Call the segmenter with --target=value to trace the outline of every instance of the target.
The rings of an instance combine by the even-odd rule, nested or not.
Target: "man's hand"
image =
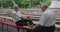
[[[23,16],[20,18],[25,19],[28,17]]]
[[[19,20],[21,20],[21,17],[19,17]]]

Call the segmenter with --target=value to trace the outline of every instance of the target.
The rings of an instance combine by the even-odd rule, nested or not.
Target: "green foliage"
[[[48,7],[51,3],[51,0],[46,0],[46,2],[45,2]]]
[[[2,2],[0,0],[0,4],[1,6],[1,2],[3,4],[4,8],[8,8],[13,6],[15,3],[19,5],[20,8],[32,8],[37,6],[40,5],[40,6],[44,3],[47,3],[45,4],[49,6],[51,4],[51,0],[2,0]],[[44,1],[45,2],[43,2],[43,1]]]
[[[12,0],[2,0],[1,3],[5,9],[6,8],[12,7],[13,3],[12,4]]]

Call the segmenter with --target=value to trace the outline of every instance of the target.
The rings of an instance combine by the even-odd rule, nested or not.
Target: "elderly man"
[[[18,25],[22,25],[22,19],[21,21],[22,14],[19,10],[19,6],[18,5],[14,5],[13,8],[14,9],[12,13],[12,15],[15,20],[14,22]]]
[[[13,8],[14,9],[12,13],[12,15],[15,20],[14,23],[15,21],[16,25],[21,26],[25,25],[32,24],[32,20],[26,20],[28,19],[24,16],[23,15],[19,10],[19,6],[18,5],[14,5]],[[30,21],[29,22],[29,23],[26,22]]]
[[[48,7],[48,6],[44,4],[44,6],[43,4],[41,8],[43,13],[40,20],[38,25],[36,25],[35,29],[32,30],[32,32],[54,32],[55,28],[54,24],[55,26],[55,13],[51,10],[47,9]]]

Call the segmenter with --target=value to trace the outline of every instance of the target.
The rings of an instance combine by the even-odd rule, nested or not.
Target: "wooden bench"
[[[60,21],[57,21],[55,25],[55,27],[60,29]]]
[[[2,25],[2,29],[3,29],[3,24],[6,25],[7,25],[7,30],[8,30],[8,26],[15,27],[20,29],[24,29],[28,31],[27,32],[31,29],[26,28],[23,26],[15,26],[17,25],[13,22],[5,20],[0,20],[0,22]],[[1,19],[1,17],[4,18],[13,20],[13,18],[2,16],[0,16]],[[60,25],[56,24],[55,25],[56,28],[60,28]],[[60,18],[58,17],[55,18],[60,20]],[[19,30],[17,31],[19,32]],[[35,22],[34,21],[34,23],[35,23]],[[9,31],[7,31],[7,32],[8,32]],[[3,31],[3,30],[2,30],[2,31]]]
[[[0,24],[2,24],[2,30],[3,28],[3,25],[7,25],[7,32],[8,32],[8,26],[19,28],[18,31],[19,32],[19,29],[24,29],[28,32],[29,32],[30,29],[26,28],[23,26],[15,26],[17,25],[13,22],[12,22],[5,20],[0,20]],[[3,32],[3,30],[2,31]]]

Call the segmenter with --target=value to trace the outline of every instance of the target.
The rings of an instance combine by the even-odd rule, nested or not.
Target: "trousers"
[[[44,27],[46,26],[40,26],[40,27],[32,29],[31,32],[54,32],[55,28],[55,26],[46,27],[48,26]]]

